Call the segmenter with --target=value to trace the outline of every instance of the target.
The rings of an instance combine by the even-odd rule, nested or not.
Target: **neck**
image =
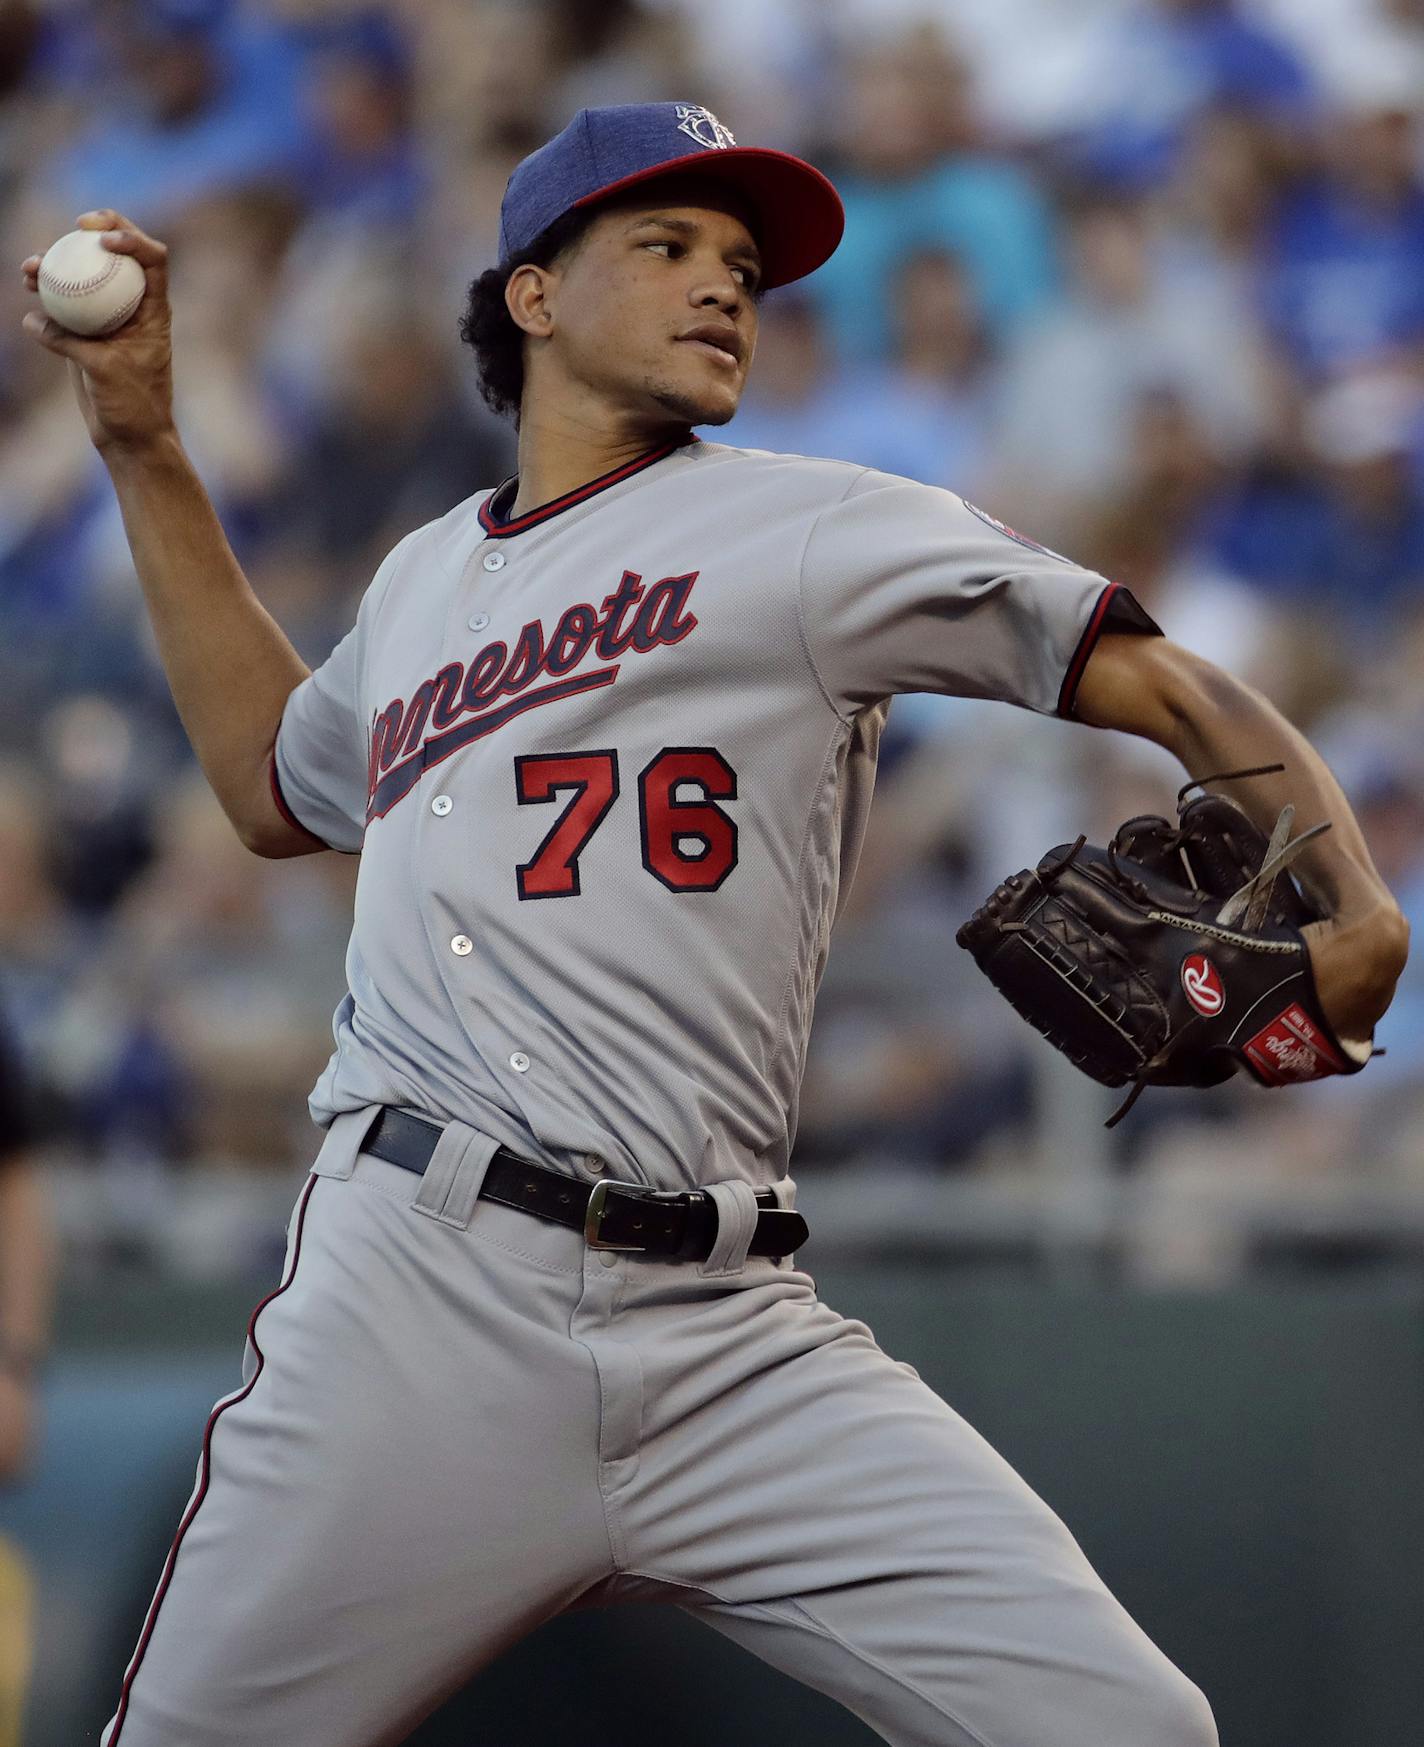
[[[528,395],[522,411],[518,448],[518,489],[509,513],[517,517],[576,489],[663,444],[685,441],[690,434],[688,425],[670,419],[660,424],[610,413],[608,409],[552,409],[531,407]]]

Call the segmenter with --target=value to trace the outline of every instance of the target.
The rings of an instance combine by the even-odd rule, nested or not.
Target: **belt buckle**
[[[588,1201],[584,1219],[584,1237],[588,1247],[597,1250],[631,1253],[644,1253],[649,1246],[609,1241],[602,1236],[602,1223],[606,1213],[609,1194],[616,1189],[637,1199],[655,1202],[681,1203],[685,1196],[685,1191],[654,1191],[640,1186],[603,1179],[594,1185]]]
[[[647,1246],[615,1243],[603,1238],[601,1234],[602,1221],[605,1215],[609,1193],[614,1185],[609,1180],[605,1179],[595,1184],[590,1195],[585,1214],[584,1225],[584,1235],[587,1246],[595,1250],[639,1252]]]

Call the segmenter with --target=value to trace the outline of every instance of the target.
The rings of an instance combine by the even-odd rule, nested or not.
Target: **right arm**
[[[259,855],[276,858],[312,853],[325,845],[284,817],[273,795],[269,766],[284,705],[309,670],[250,588],[173,424],[166,248],[109,210],[82,216],[79,227],[105,231],[104,246],[134,256],[145,269],[148,289],[134,316],[114,334],[93,340],[74,336],[33,309],[24,319],[25,330],[46,349],[67,360],[74,391],[90,435],[112,479],[176,708],[209,783],[244,844]],[[31,256],[22,265],[27,289],[35,292],[39,256]]]

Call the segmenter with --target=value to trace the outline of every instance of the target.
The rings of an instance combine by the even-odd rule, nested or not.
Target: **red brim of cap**
[[[726,186],[744,198],[752,210],[753,229],[762,259],[764,291],[805,277],[831,257],[842,238],[845,222],[844,208],[835,187],[818,169],[793,155],[765,148],[730,147],[716,150],[702,150],[682,158],[668,160],[607,185],[575,202],[577,209],[599,203],[629,189],[672,176],[697,175]]]

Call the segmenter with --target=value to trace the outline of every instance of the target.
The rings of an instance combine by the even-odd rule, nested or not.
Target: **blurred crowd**
[[[337,855],[266,864],[241,849],[192,764],[153,648],[114,500],[57,360],[24,339],[19,264],[96,206],[113,206],[171,245],[179,426],[255,589],[312,664],[344,630],[378,561],[403,533],[512,471],[512,432],[484,409],[457,324],[469,282],[495,259],[499,200],[510,168],[585,104],[677,97],[711,106],[742,140],[800,151],[833,175],[849,212],[843,248],[814,278],[768,298],[749,396],[719,440],[857,460],[958,490],[1036,538],[1131,586],[1172,636],[1260,686],[1324,749],[1358,808],[1381,868],[1424,926],[1424,0],[721,0],[52,0],[0,1],[0,390],[0,995],[18,1031],[50,1148],[86,1186],[70,1207],[70,1242],[101,1261],[161,1256],[172,1186],[196,1169],[281,1179],[313,1149],[304,1098],[329,1049],[356,863]],[[1049,1169],[1063,1092],[1032,1038],[953,944],[954,927],[998,879],[1057,840],[1170,806],[1181,773],[1153,750],[998,708],[918,696],[895,703],[870,849],[831,957],[808,1077],[800,1167],[1009,1172]],[[1148,1097],[1112,1139],[1113,1168],[1143,1174],[1189,1161],[1291,1181],[1334,1171],[1424,1181],[1424,953],[1378,1038],[1390,1052],[1363,1077],[1282,1098],[1234,1085],[1208,1098]]]

